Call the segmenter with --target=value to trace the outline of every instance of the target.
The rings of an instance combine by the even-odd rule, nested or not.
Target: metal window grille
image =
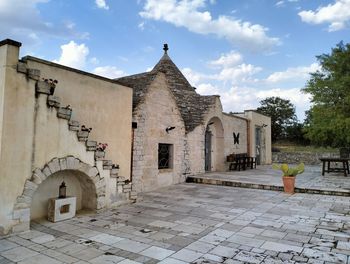
[[[159,144],[158,149],[158,168],[161,169],[166,169],[170,168],[171,164],[171,144]]]

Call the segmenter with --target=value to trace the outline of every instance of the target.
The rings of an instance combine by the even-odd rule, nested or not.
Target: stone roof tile
[[[182,73],[169,57],[166,49],[164,54],[160,60],[150,72],[143,73],[119,78],[115,80],[118,83],[133,88],[134,91],[133,96],[133,110],[144,100],[144,96],[146,95],[148,86],[149,86],[159,72],[164,73],[170,89],[174,96],[175,100],[185,124],[186,132],[190,132],[196,127],[204,122],[204,118],[210,107],[214,105],[217,96],[202,96],[195,92],[195,88],[190,85],[190,84]]]

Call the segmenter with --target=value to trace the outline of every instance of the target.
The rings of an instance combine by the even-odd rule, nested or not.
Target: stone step
[[[87,151],[95,151],[97,146],[97,141],[93,141],[90,140],[86,141],[86,147]]]
[[[107,170],[111,170],[113,165],[113,164],[112,160],[103,160],[103,169]]]
[[[61,99],[57,96],[51,95],[49,95],[47,99],[47,102],[48,106],[58,108],[60,107],[60,103]]]
[[[116,178],[118,177],[119,169],[119,165],[115,164],[114,165],[113,163],[112,168],[110,171],[110,177],[112,178]]]
[[[80,130],[77,132],[78,140],[81,141],[87,141],[89,136],[90,131],[89,133],[89,131],[84,131]]]
[[[79,131],[80,127],[80,123],[79,122],[74,120],[70,120],[68,124],[69,126],[69,130],[74,131]]]
[[[266,184],[256,183],[251,183],[242,181],[216,178],[208,178],[197,176],[189,176],[185,179],[187,183],[196,183],[203,184],[218,185],[243,188],[259,189],[275,191],[284,191],[284,187],[281,185]],[[295,187],[294,191],[297,193],[321,194],[323,195],[346,196],[350,197],[350,190],[328,190],[312,188],[303,188]]]
[[[72,110],[69,105],[65,107],[59,107],[57,113],[57,117],[64,119],[70,120],[72,114]]]

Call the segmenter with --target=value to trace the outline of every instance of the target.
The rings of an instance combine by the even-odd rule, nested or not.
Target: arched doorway
[[[205,152],[205,171],[209,172],[210,171],[224,171],[224,131],[223,126],[221,121],[218,117],[214,117],[209,120],[206,126],[205,135],[205,148],[204,146]]]
[[[106,188],[105,179],[100,177],[98,169],[94,166],[87,164],[72,156],[68,156],[64,158],[55,158],[48,163],[41,169],[35,169],[30,180],[26,180],[22,195],[17,197],[17,201],[14,206],[13,217],[15,224],[12,229],[14,232],[30,230],[30,220],[40,217],[45,213],[45,207],[49,198],[58,196],[58,186],[63,180],[72,187],[70,191],[67,187],[68,194],[79,195],[79,207],[95,210],[103,208],[106,204],[105,195]]]

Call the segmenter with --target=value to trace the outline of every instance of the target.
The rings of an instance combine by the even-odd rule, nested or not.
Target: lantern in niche
[[[67,188],[65,182],[63,181],[59,187],[59,197],[57,198],[66,198],[66,190]]]

